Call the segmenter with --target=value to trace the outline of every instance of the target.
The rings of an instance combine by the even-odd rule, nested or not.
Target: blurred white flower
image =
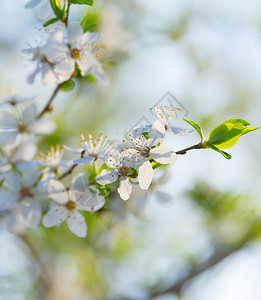
[[[15,96],[17,95],[13,95],[8,97],[6,97],[2,102],[1,100],[0,107],[1,107],[9,105],[14,106],[18,105],[25,102],[33,100],[30,98],[22,98]]]
[[[72,233],[73,233],[79,237],[85,237],[87,233],[87,226],[84,217],[80,213],[80,211],[96,211],[103,207],[105,203],[105,198],[94,193],[89,190],[89,183],[85,174],[78,174],[73,180],[69,192],[60,181],[52,180],[48,190],[50,198],[57,202],[43,218],[43,225],[48,228],[58,225],[67,219],[67,224]]]
[[[29,48],[21,50],[25,54],[27,60],[36,63],[36,68],[34,72],[28,77],[28,83],[33,84],[35,77],[38,73],[41,73],[43,83],[51,87],[55,87],[58,83],[58,80],[54,72],[54,66],[56,62],[55,60],[52,60],[53,55],[46,55],[46,53],[50,53],[49,48],[53,48],[53,44],[61,43],[63,40],[63,35],[61,31],[58,31],[51,34],[47,42],[43,46],[39,46],[33,47],[29,45]]]
[[[7,172],[3,175],[4,179],[4,186],[0,192],[0,211],[6,211],[14,209],[18,210],[21,214],[24,222],[26,226],[32,227],[36,227],[39,223],[41,218],[41,207],[38,201],[44,197],[35,186],[41,174],[39,170],[40,165],[34,161],[29,162],[25,162],[16,164],[17,171],[11,170]]]
[[[53,15],[53,11],[49,0],[30,0],[30,1],[26,3],[25,8],[28,9],[33,9],[39,6],[40,6],[37,10],[37,14],[40,19],[44,20],[51,17]],[[42,3],[41,4],[41,5],[38,4]]]
[[[110,171],[105,169],[96,177],[96,182],[102,185],[110,184],[116,181],[120,175],[120,184],[117,190],[120,196],[124,200],[129,200],[132,190],[132,185],[130,181],[130,176],[133,175],[133,169],[135,166],[135,158],[127,152],[124,153],[118,154],[114,156],[111,154],[106,162],[107,166],[114,169]]]
[[[58,38],[55,43],[50,43],[43,50],[44,55],[51,61],[56,63],[54,69],[55,75],[59,83],[66,81],[71,77],[75,70],[76,65],[77,66],[82,76],[85,76],[91,73],[100,83],[106,83],[107,81],[106,77],[99,61],[100,55],[99,49],[96,48],[97,41],[100,39],[100,33],[96,33],[88,32],[84,33],[81,24],[74,22],[70,23],[67,29],[67,38],[58,40]]]
[[[54,132],[56,128],[55,122],[49,119],[44,118],[38,119],[37,116],[36,105],[32,102],[26,102],[23,106],[19,111],[19,115],[16,116],[7,111],[0,111],[0,128],[2,129],[0,132],[0,146],[8,144],[15,142],[17,137],[25,134],[32,133],[38,135],[48,135]]]
[[[129,143],[132,147],[122,147],[132,152],[135,151],[137,164],[139,165],[138,181],[141,189],[148,189],[152,181],[153,175],[153,169],[149,160],[149,156],[155,161],[162,164],[167,164],[175,162],[177,157],[173,150],[163,145],[159,145],[162,140],[162,135],[156,131],[150,130],[148,139],[143,135],[140,129],[136,128],[130,133],[128,137]]]

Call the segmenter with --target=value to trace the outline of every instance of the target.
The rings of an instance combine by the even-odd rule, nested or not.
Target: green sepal
[[[60,20],[61,19],[56,17],[54,18],[53,18],[47,21],[43,24],[43,28],[44,27],[50,26],[49,25],[54,23]]]
[[[74,81],[70,79],[70,80],[63,82],[60,86],[60,90],[64,92],[66,92],[70,91],[75,87],[75,83]]]
[[[65,14],[65,7],[62,9],[61,5],[60,0],[50,0],[50,3],[54,13],[58,19],[60,19],[64,18]]]
[[[203,141],[203,133],[201,128],[198,124],[191,120],[189,120],[183,117],[183,120],[187,122],[189,124],[197,131],[200,136],[201,140],[201,144]]]

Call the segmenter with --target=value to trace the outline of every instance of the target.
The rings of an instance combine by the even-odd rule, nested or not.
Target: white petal
[[[110,184],[114,182],[118,179],[118,175],[116,171],[110,171],[105,169],[97,176],[95,181],[100,184],[103,185]]]
[[[151,149],[150,154],[151,158],[152,158],[157,162],[163,164],[167,164],[176,162],[177,156],[173,150],[165,146],[162,145]]]
[[[13,193],[5,192],[0,191],[0,211],[8,210],[9,209],[13,207],[17,202],[19,197]]]
[[[51,6],[50,1],[46,1],[39,9],[38,8],[37,15],[40,19],[45,20],[51,17],[53,13],[52,7]]]
[[[74,149],[69,147],[65,145],[63,145],[64,149],[65,149],[75,154],[81,154],[83,150],[84,149]]]
[[[73,178],[70,188],[70,198],[72,198],[72,200],[76,201],[80,199],[80,196],[78,199],[78,194],[83,194],[87,191],[90,191],[88,190],[89,182],[87,177],[84,173],[80,173],[82,174],[79,174]]]
[[[17,169],[21,172],[22,176],[21,180],[22,184],[26,186],[26,187],[30,187],[36,183],[36,182],[39,178],[41,174],[40,170],[39,170],[41,166],[38,162],[33,160],[34,161],[21,162],[16,164]]]
[[[103,207],[105,203],[105,199],[103,196],[99,196],[97,193],[93,193],[89,191],[88,190],[85,194],[80,196],[81,198],[77,203],[77,208],[80,210],[86,211],[93,212],[97,211]]]
[[[29,161],[32,160],[35,156],[37,152],[37,147],[36,145],[31,139],[28,135],[23,134],[22,138],[17,151],[16,154],[17,160]]]
[[[66,189],[62,183],[56,180],[52,180],[49,182],[48,191],[50,198],[57,202],[57,203],[64,204],[69,201],[68,197],[68,193],[66,190]]]
[[[86,44],[91,44],[89,45],[94,46],[98,41],[101,37],[101,33],[99,32],[85,32],[83,38],[83,42]]]
[[[86,237],[87,233],[87,226],[84,218],[79,212],[75,211],[74,212],[70,212],[70,219],[68,216],[68,221],[67,221],[69,229],[71,230],[71,232],[78,236],[83,238]]]
[[[0,111],[0,127],[4,129],[16,129],[18,125],[18,123],[15,117],[11,113],[4,111]]]
[[[91,69],[91,74],[94,76],[98,83],[104,87],[108,86],[109,82],[108,78],[107,78],[101,65],[99,62],[96,62],[92,70]]]
[[[2,131],[4,132],[0,132],[0,146],[6,145],[15,142],[15,140],[17,136],[17,131]]]
[[[25,8],[28,9],[32,9],[38,5],[41,1],[42,0],[32,0],[30,1],[25,4]]]
[[[58,206],[54,207],[43,217],[43,218],[42,222],[45,227],[49,228],[57,225],[63,222],[65,219],[67,215],[67,211],[65,207],[63,206],[60,207]]]
[[[149,138],[147,142],[147,143],[149,147],[158,145],[162,140],[164,138],[164,134],[161,132],[151,129],[149,132]]]
[[[17,172],[16,172],[12,170],[11,171],[4,173],[3,176],[5,180],[5,182],[11,190],[15,191],[19,191],[21,188],[21,183],[20,185],[21,177]]]
[[[41,179],[37,185],[37,190],[43,193],[48,191],[51,180],[55,179],[54,178],[54,173],[52,172],[48,172],[44,174]]]
[[[92,62],[89,60],[87,58],[84,54],[80,59],[77,60],[77,64],[79,68],[81,75],[83,76],[87,75],[90,71],[92,67]]]
[[[71,76],[75,69],[75,60],[71,58],[66,58],[68,59],[63,60],[56,65],[54,69],[55,76],[56,76],[59,83],[61,83],[68,80]]]
[[[152,181],[153,175],[153,170],[151,164],[147,159],[139,168],[138,178],[139,184],[141,189],[148,189]]]
[[[24,104],[21,115],[22,122],[26,124],[32,122],[34,120],[35,120],[37,112],[36,111],[36,106],[33,102],[29,101]]]
[[[44,84],[50,87],[55,87],[57,84],[57,78],[56,78],[54,73],[53,68],[49,63],[43,63],[41,71],[42,73],[42,80]]]
[[[27,81],[29,84],[33,84],[35,79],[35,77],[41,70],[41,68],[39,64],[38,64],[35,70],[32,74],[28,76]]]
[[[33,133],[37,135],[49,135],[53,133],[55,131],[56,127],[56,123],[52,120],[44,118],[32,122],[28,127],[28,130]]]
[[[163,134],[167,133],[166,132],[165,125],[161,122],[158,120],[157,120],[153,123],[152,128],[152,129],[157,131]]]
[[[31,227],[35,227],[39,224],[41,217],[41,208],[38,202],[32,199],[28,199],[30,198],[23,200],[21,204],[22,214],[24,220],[27,226]]]
[[[78,43],[81,39],[83,35],[83,29],[81,25],[77,22],[74,22],[70,23],[67,29],[69,43],[70,43],[73,49],[74,46],[78,46]]]
[[[51,36],[48,42],[41,50],[42,54],[46,56],[50,62],[51,61],[53,63],[58,63],[63,61],[71,57],[69,48],[62,44],[58,42],[63,36],[61,31],[58,31],[58,32],[52,35]]]
[[[128,200],[131,194],[132,190],[132,186],[130,182],[128,177],[121,177],[120,184],[119,188],[117,189],[119,194],[120,194],[120,197],[124,200]]]
[[[88,156],[78,159],[73,160],[74,163],[77,164],[89,164],[93,162],[94,158],[93,156]]]
[[[61,44],[63,42],[64,36],[62,31],[61,30],[57,30],[59,31],[56,31],[50,35],[50,37],[48,41],[48,43],[54,43]]]

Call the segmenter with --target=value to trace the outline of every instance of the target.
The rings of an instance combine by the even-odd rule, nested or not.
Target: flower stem
[[[69,12],[71,3],[70,2],[69,0],[68,3],[66,16],[64,20],[65,25],[67,28],[68,24]]]
[[[183,155],[187,153],[187,151],[194,149],[202,149],[204,148],[201,142],[197,144],[187,148],[180,150],[176,152],[174,152],[178,155]]]
[[[51,105],[54,99],[58,93],[60,89],[60,86],[62,85],[57,85],[57,86],[54,91],[49,100],[43,109],[39,114],[37,118],[39,119],[47,112],[51,111]]]

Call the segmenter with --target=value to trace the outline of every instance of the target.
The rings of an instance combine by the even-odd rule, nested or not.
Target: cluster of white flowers
[[[86,32],[85,34],[81,25],[76,22],[72,22],[65,28],[52,32],[49,37],[46,43],[40,46],[32,47],[23,50],[23,53],[28,56],[27,60],[31,61],[37,65],[34,71],[28,78],[28,83],[33,83],[36,75],[41,72],[43,83],[51,87],[54,87],[68,80],[73,76],[77,76],[78,71],[82,77],[92,74],[97,81],[101,84],[106,85],[108,81],[104,73],[100,62],[103,52],[97,47],[97,43],[100,38],[100,33]]]
[[[32,99],[13,96],[3,100],[0,107],[0,226],[19,233],[27,227],[36,227],[41,223],[47,228],[59,225],[65,220],[71,232],[80,237],[85,237],[87,233],[86,216],[84,212],[94,212],[104,207],[106,200],[110,201],[110,197],[116,189],[123,200],[128,200],[131,196],[133,184],[139,184],[141,189],[147,190],[152,183],[154,170],[162,165],[174,163],[176,159],[175,152],[162,144],[166,132],[170,130],[175,134],[184,135],[189,131],[172,126],[175,110],[170,107],[161,107],[155,106],[152,110],[156,118],[154,123],[142,128],[134,128],[125,138],[113,144],[101,133],[96,139],[90,132],[87,138],[82,134],[81,148],[75,149],[64,146],[52,147],[46,154],[37,151],[37,136],[52,134],[56,128],[56,122],[44,116],[46,112],[51,111],[51,103],[62,84],[72,78],[84,77],[90,74],[102,85],[108,82],[101,65],[102,52],[97,44],[101,33],[85,32],[79,22],[73,22],[67,25],[69,8],[66,19],[61,20],[64,25],[58,26],[53,30],[46,30],[48,38],[46,42],[23,50],[29,60],[37,65],[35,70],[28,78],[28,83],[33,83],[36,74],[41,73],[43,83],[56,88],[54,93],[43,110],[39,112],[36,105]],[[82,173],[75,176],[69,188],[65,187],[61,180],[73,172],[76,167],[87,163],[93,171],[91,175]],[[43,4],[46,16],[53,14],[49,1]],[[68,160],[63,160],[63,154],[65,150],[78,156]],[[26,8],[32,8],[40,4],[41,0],[32,0],[27,3]]]

